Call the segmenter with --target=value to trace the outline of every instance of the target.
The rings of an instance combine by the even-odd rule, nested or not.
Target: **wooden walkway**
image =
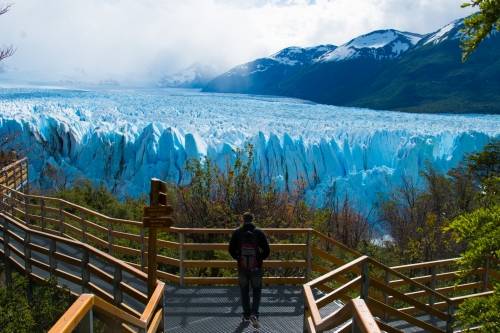
[[[147,236],[142,222],[116,219],[60,199],[23,193],[22,188],[27,182],[27,159],[15,162],[0,170],[0,252],[8,271],[15,269],[35,279],[56,278],[59,285],[69,287],[78,299],[55,325],[49,333],[70,332],[78,326],[91,333],[93,312],[105,319],[112,331],[143,332],[153,333],[163,329],[167,332],[254,332],[251,327],[241,325],[241,310],[236,276],[206,277],[199,274],[203,269],[223,269],[234,273],[235,261],[226,259],[202,260],[202,253],[227,250],[227,240],[233,229],[187,228],[168,228],[169,238],[158,240],[158,277],[171,285],[167,288],[159,279],[149,296],[147,284]],[[305,328],[311,333],[334,330],[378,333],[381,329],[388,332],[452,332],[455,309],[464,299],[491,295],[493,281],[500,281],[500,275],[496,272],[497,263],[476,269],[464,280],[460,279],[457,258],[392,267],[388,267],[370,257],[364,256],[322,233],[310,228],[264,229],[270,235],[273,258],[263,263],[270,276],[265,278],[261,310],[262,332],[300,332]]]

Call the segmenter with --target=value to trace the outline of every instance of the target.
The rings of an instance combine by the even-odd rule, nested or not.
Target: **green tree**
[[[500,32],[500,0],[468,0],[468,2],[462,4],[462,7],[478,7],[480,11],[466,18],[464,22],[465,26],[463,30],[464,34],[464,38],[462,40],[462,60],[466,61],[479,45],[495,27]]]
[[[480,208],[471,213],[465,214],[458,217],[450,224],[449,228],[452,232],[457,242],[465,242],[466,248],[461,257],[460,262],[465,272],[469,271],[476,268],[485,266],[487,262],[491,270],[499,270],[498,260],[500,255],[500,206],[498,203],[492,207]],[[463,328],[468,329],[474,327],[481,326],[481,331],[486,332],[500,332],[500,286],[498,281],[490,281],[494,286],[494,291],[492,296],[476,298],[466,300],[459,308],[457,312],[457,324]]]

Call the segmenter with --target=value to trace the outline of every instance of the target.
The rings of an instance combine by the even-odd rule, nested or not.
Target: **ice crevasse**
[[[500,136],[500,116],[419,115],[314,105],[286,99],[263,99],[243,97],[233,105],[232,96],[180,95],[148,106],[144,100],[126,109],[127,97],[116,98],[109,94],[103,97],[62,99],[31,97],[26,100],[13,97],[0,101],[0,137],[9,138],[9,147],[25,151],[30,159],[30,179],[42,187],[54,186],[53,181],[68,184],[79,178],[86,178],[96,183],[103,183],[121,196],[137,196],[148,192],[150,178],[156,177],[178,184],[187,184],[191,178],[185,167],[188,160],[208,157],[222,168],[235,159],[235,150],[251,142],[254,154],[253,167],[260,180],[266,183],[273,182],[282,190],[292,190],[299,179],[305,180],[308,201],[315,205],[322,205],[327,191],[335,182],[339,195],[347,194],[358,207],[369,210],[379,197],[401,183],[403,175],[423,184],[419,174],[430,164],[440,171],[445,172],[454,167],[468,154],[480,150],[486,143]],[[210,109],[197,102],[181,103],[186,98],[198,99],[202,96],[220,104]],[[53,170],[57,176],[49,177],[46,170]],[[170,105],[181,105],[170,110]]]

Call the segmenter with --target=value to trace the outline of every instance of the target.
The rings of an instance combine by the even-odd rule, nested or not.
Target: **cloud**
[[[425,33],[435,30],[452,20],[470,14],[467,10],[461,9],[459,0],[417,0],[411,1],[389,0],[141,0],[14,0],[12,11],[0,18],[0,44],[15,45],[17,53],[3,64],[13,73],[33,79],[51,81],[64,79],[88,81],[92,82],[110,79],[126,82],[152,82],[167,73],[175,72],[195,62],[212,65],[221,71],[240,63],[273,53],[282,48],[291,45],[306,46],[323,43],[341,44],[356,36],[376,29],[389,28]]]

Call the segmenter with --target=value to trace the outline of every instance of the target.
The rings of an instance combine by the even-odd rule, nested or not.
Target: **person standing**
[[[259,308],[261,296],[263,271],[262,270],[263,261],[269,256],[270,250],[267,238],[263,231],[257,228],[253,222],[254,218],[253,214],[247,212],[242,215],[243,224],[233,232],[229,246],[229,253],[238,263],[238,273],[241,296],[241,301],[243,309],[243,321],[246,322],[250,321],[254,328],[259,328]],[[253,297],[252,305],[250,307],[250,286],[252,287]]]

